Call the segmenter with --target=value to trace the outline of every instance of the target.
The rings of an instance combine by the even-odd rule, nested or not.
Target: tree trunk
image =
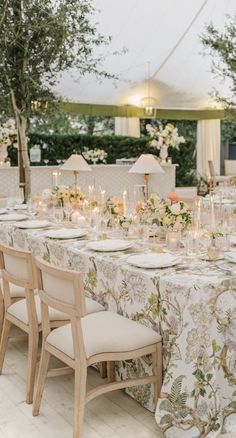
[[[19,186],[23,188],[24,192],[24,199],[26,203],[30,195],[31,191],[31,177],[30,162],[28,154],[27,139],[26,133],[27,129],[27,118],[22,115],[18,113],[16,114],[16,118],[18,137],[18,155],[19,177]]]

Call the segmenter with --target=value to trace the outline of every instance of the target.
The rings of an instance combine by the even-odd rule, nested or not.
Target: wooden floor
[[[31,416],[32,407],[24,402],[25,386],[26,354],[26,343],[10,344],[8,349],[3,374],[0,378],[0,438],[72,438],[73,400],[73,376],[66,376],[48,379],[40,414],[37,418]],[[100,397],[90,402],[86,408],[84,438],[99,438],[103,437],[116,438],[164,438],[155,422],[154,416],[121,391],[116,391]],[[89,387],[95,386],[101,379],[95,370],[89,368]],[[224,435],[221,437],[226,438],[231,435]]]
[[[48,379],[40,414],[37,418],[31,416],[32,407],[24,402],[25,388],[26,353],[26,343],[18,343],[9,345],[7,353],[2,376],[0,376],[0,438],[72,438],[73,400],[73,375]],[[158,429],[153,415],[121,391],[116,391],[104,396],[99,397],[88,404],[86,408],[84,434],[84,438],[99,438],[103,437],[116,438],[159,438],[164,437]],[[99,374],[94,370],[89,368],[89,387],[95,386],[100,380]]]

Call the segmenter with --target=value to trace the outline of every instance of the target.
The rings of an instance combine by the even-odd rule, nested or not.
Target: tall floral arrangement
[[[163,162],[165,160],[168,154],[168,147],[179,149],[179,145],[182,143],[185,143],[185,139],[183,136],[179,136],[178,129],[173,124],[169,123],[164,126],[160,123],[157,127],[155,127],[149,124],[146,125],[146,129],[151,139],[149,144],[154,148],[160,151],[160,157],[163,158]]]
[[[187,204],[183,201],[179,201],[172,203],[168,200],[161,199],[157,194],[152,194],[146,203],[142,207],[139,211],[138,215],[141,221],[149,223],[157,223],[161,225],[167,229],[173,229],[173,231],[180,231],[185,229],[192,221],[192,213]]]

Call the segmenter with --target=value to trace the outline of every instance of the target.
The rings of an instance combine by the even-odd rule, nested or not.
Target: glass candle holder
[[[166,240],[167,248],[172,251],[174,250],[178,250],[180,246],[181,234],[181,232],[179,231],[168,230],[166,234]]]

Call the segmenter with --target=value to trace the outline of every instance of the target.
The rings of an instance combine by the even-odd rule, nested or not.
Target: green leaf
[[[167,415],[164,415],[161,419],[160,423],[161,425],[168,424],[168,425],[173,423],[173,419],[174,420],[172,416],[169,414],[165,414]]]
[[[173,383],[171,389],[171,393],[170,397],[171,401],[173,404],[177,401],[179,396],[180,396],[181,391],[182,383],[184,376],[178,376]]]
[[[236,409],[236,401],[232,401],[228,406],[228,408]]]
[[[163,410],[169,412],[173,414],[175,413],[175,410],[173,406],[169,400],[163,400],[162,402],[161,400],[160,406],[160,410]]]

